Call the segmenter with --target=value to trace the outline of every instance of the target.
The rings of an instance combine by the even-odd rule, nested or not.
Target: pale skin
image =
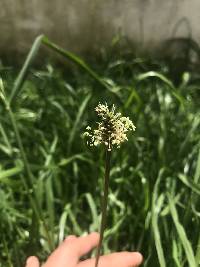
[[[80,258],[85,255],[98,245],[99,239],[99,234],[95,232],[83,237],[77,237],[73,235],[68,236],[58,247],[48,258],[46,262],[42,267],[94,267],[95,263],[95,258],[88,259],[86,260],[80,261]],[[99,267],[135,267],[139,266],[142,262],[142,255],[138,252],[119,252],[110,254],[99,257]],[[27,258],[26,267],[40,267],[40,264],[38,258],[34,256]]]

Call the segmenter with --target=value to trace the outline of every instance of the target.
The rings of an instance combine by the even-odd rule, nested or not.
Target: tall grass
[[[170,71],[165,63],[124,57],[113,57],[90,67],[77,57],[70,58],[77,65],[70,69],[61,70],[48,63],[39,69],[30,68],[33,58],[30,53],[18,77],[15,69],[1,67],[0,72],[1,79],[0,136],[0,266],[23,266],[25,257],[34,254],[43,259],[67,234],[81,235],[90,231],[98,230],[100,219],[100,196],[103,187],[104,157],[103,151],[88,149],[81,135],[87,125],[96,121],[91,111],[99,101],[113,103],[135,122],[137,129],[135,133],[119,151],[114,151],[112,160],[108,210],[108,227],[105,233],[104,252],[119,250],[140,250],[145,257],[144,266],[198,266],[200,262],[200,207],[200,146],[199,73],[184,73],[179,86],[175,86],[169,75]],[[39,47],[41,40],[55,50],[66,56],[66,52],[47,40],[39,38],[32,52],[39,54]]]

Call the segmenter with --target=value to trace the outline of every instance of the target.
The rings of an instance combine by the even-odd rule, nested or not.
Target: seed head
[[[135,131],[135,127],[133,123],[129,118],[130,117],[123,117],[122,118],[121,113],[116,113],[115,110],[116,109],[114,105],[112,107],[110,111],[107,104],[108,103],[103,104],[99,103],[95,110],[96,111],[99,118],[100,118],[100,122],[97,122],[98,127],[94,130],[89,126],[85,127],[87,131],[83,134],[90,139],[87,143],[91,146],[96,146],[100,144],[104,144],[109,152],[110,152],[115,145],[118,149],[120,147],[121,143],[129,139],[127,137],[127,133],[130,129],[131,130]]]

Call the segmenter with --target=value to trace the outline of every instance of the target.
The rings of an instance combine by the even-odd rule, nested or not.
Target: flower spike
[[[97,113],[98,117],[100,117],[101,121],[97,123],[98,125],[97,129],[93,130],[92,130],[90,126],[87,126],[85,134],[85,136],[89,137],[88,145],[92,146],[96,146],[100,144],[104,144],[109,152],[113,149],[115,145],[118,149],[122,143],[127,140],[128,140],[127,135],[127,131],[131,130],[135,131],[136,128],[133,123],[129,118],[130,117],[125,117],[121,116],[121,113],[116,113],[115,111],[116,109],[114,104],[111,109],[110,111],[107,104],[108,103],[103,104],[99,103],[95,110]]]

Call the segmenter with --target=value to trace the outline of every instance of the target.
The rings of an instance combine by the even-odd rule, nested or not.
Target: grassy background
[[[98,102],[114,103],[122,113],[132,119],[137,128],[135,133],[129,137],[129,142],[113,152],[109,198],[108,227],[105,235],[104,252],[120,250],[140,250],[145,257],[144,266],[197,266],[200,262],[200,212],[199,208],[200,182],[200,115],[199,105],[200,99],[200,75],[195,71],[182,73],[179,78],[179,83],[175,87],[173,78],[169,78],[171,71],[166,63],[120,55],[92,63],[93,69],[101,75],[107,88],[91,78],[88,74],[74,65],[63,70],[48,64],[30,71],[23,86],[12,103],[11,110],[7,109],[1,99],[0,108],[0,266],[23,267],[25,258],[30,255],[38,255],[42,261],[52,249],[68,234],[81,235],[88,232],[98,230],[100,222],[100,198],[103,186],[104,154],[102,148],[88,149],[82,137],[83,132],[88,124],[95,125],[96,117],[94,109]],[[0,66],[0,72],[6,96],[10,96],[17,70]]]

